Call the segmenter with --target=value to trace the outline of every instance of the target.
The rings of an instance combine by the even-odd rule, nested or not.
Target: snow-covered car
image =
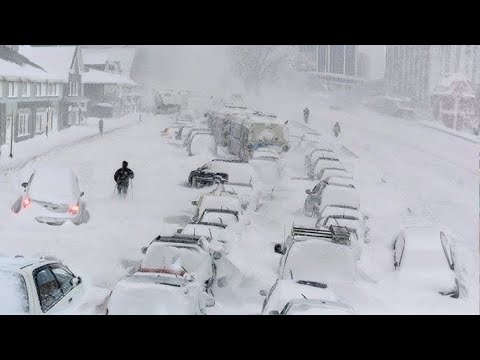
[[[119,281],[116,285],[109,300],[108,309],[108,315],[201,315],[205,314],[206,307],[213,306],[215,302],[212,296],[204,292],[201,285],[191,276],[183,270],[179,270],[140,268],[137,272]]]
[[[332,169],[345,170],[345,168],[341,161],[334,157],[330,157],[327,156],[317,159],[312,168],[309,168],[308,177],[311,179],[319,179],[322,175],[322,171],[325,169]]]
[[[164,137],[171,139],[175,139],[177,135],[181,128],[181,125],[174,125],[164,129],[161,133],[161,136]]]
[[[305,156],[305,167],[307,174],[312,172],[315,164],[318,159],[322,157],[325,157],[334,158],[338,160],[333,149],[330,148],[325,146],[318,146],[311,150],[310,150],[308,154]]]
[[[318,205],[314,205],[315,208],[314,213],[319,214],[328,206],[336,205],[337,206],[356,210],[360,210],[360,200],[358,192],[354,188],[335,186],[330,186],[325,188],[322,192],[321,196],[320,201]]]
[[[329,289],[327,284],[313,281],[303,280],[277,279],[269,291],[261,290],[260,295],[265,297],[262,308],[262,315],[352,315],[356,313],[353,308],[342,301]]]
[[[85,193],[80,190],[78,179],[72,170],[68,168],[45,168],[38,168],[31,176],[28,182],[21,184],[25,188],[24,194],[19,197],[12,207],[12,211],[17,214],[21,212],[26,216],[32,216],[37,222],[51,225],[63,225],[67,220],[76,225],[88,222],[90,217],[88,210],[86,208],[86,202],[82,199]]]
[[[305,215],[309,216],[313,216],[315,208],[319,206],[323,190],[330,186],[334,186],[345,187],[355,189],[355,185],[353,180],[348,178],[336,177],[329,177],[327,180],[323,180],[317,183],[315,187],[312,190],[308,189],[305,191],[307,195],[304,205],[304,211]]]
[[[266,184],[273,184],[279,181],[281,175],[285,168],[285,165],[282,160],[279,154],[273,150],[263,149],[259,149],[254,152],[250,160],[250,163],[253,167],[255,171],[258,175],[262,182]]]
[[[179,122],[185,122],[194,123],[196,116],[197,118],[195,111],[191,110],[182,110],[176,117],[176,121]]]
[[[227,182],[242,183],[248,183],[256,181],[256,174],[254,168],[247,162],[239,160],[213,159],[197,169],[190,172],[188,180],[189,184],[193,187],[197,187],[210,186],[217,183],[218,178],[220,178]]]
[[[354,232],[359,239],[359,241],[363,241],[364,243],[368,243],[369,241],[367,238],[370,228],[366,226],[364,220],[354,215],[347,214],[352,209],[345,209],[345,212],[342,214],[334,214],[318,219],[316,227],[321,228],[328,228],[333,225],[335,226],[346,227],[350,232]]]
[[[183,144],[190,132],[194,127],[192,126],[194,125],[186,124],[182,124],[176,134],[175,139],[181,141],[182,145]]]
[[[316,174],[319,181],[323,181],[327,180],[332,177],[343,178],[345,178],[353,180],[353,176],[344,169],[332,168],[325,168],[321,170]]]
[[[187,146],[187,151],[189,156],[200,154],[217,155],[217,146],[215,138],[211,133],[205,132],[196,132],[191,135],[190,141]]]
[[[207,193],[201,195],[198,201],[192,201],[192,205],[196,207],[194,216],[193,221],[196,221],[203,214],[206,209],[219,209],[232,210],[240,214],[242,210],[242,205],[240,200],[237,195],[231,194],[224,192],[217,193],[216,191],[212,193]]]
[[[358,259],[358,248],[351,243],[352,235],[345,229],[341,229],[347,235],[342,237],[342,241],[338,243],[334,237],[330,238],[323,236],[312,236],[306,232],[302,235],[297,236],[295,240],[290,243],[280,261],[279,270],[279,279],[306,280],[327,283],[333,282],[340,283],[351,283],[355,281],[356,273],[356,262]],[[320,228],[314,232],[322,232]],[[348,238],[348,242],[344,241]]]
[[[239,213],[237,211],[222,209],[206,209],[203,213],[198,220],[199,223],[212,223],[217,224],[224,225],[228,227],[236,227],[236,225],[240,223]]]
[[[191,236],[175,234],[174,236],[159,236],[152,241],[148,247],[143,247],[142,251],[145,255],[140,267],[146,272],[154,272],[163,269],[183,270],[193,276],[202,286],[206,292],[211,292],[216,279],[216,268],[215,261],[222,257],[221,253],[210,248],[209,242],[206,238],[199,236]]]
[[[241,202],[243,209],[249,209],[257,212],[260,207],[262,195],[262,191],[257,187],[257,183],[252,181],[250,182],[230,182],[230,181],[225,184],[225,190],[238,196]]]
[[[192,222],[188,224],[183,228],[177,229],[177,233],[180,234],[190,236],[201,236],[206,238],[210,243],[210,248],[215,251],[219,251],[223,253],[229,253],[229,243],[236,238],[236,234],[227,229],[227,226],[223,224],[213,223]]]
[[[42,259],[18,257],[0,257],[0,314],[53,314],[73,308],[81,304],[84,293],[83,280],[78,276],[74,275],[68,267],[59,262]]]
[[[431,293],[439,293],[442,295],[449,295],[452,297],[458,297],[459,293],[458,282],[454,272],[456,264],[455,253],[452,249],[449,239],[444,231],[438,227],[432,226],[413,226],[405,228],[398,234],[395,237],[393,245],[393,266],[396,272],[399,280],[406,285],[419,289],[426,290]]]

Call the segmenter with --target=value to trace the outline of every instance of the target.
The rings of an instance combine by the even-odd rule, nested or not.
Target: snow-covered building
[[[63,86],[60,96],[60,106],[53,118],[58,117],[58,130],[83,123],[87,118],[87,107],[88,99],[84,96],[84,92],[81,75],[84,67],[80,50],[78,46],[20,46],[18,52],[39,65],[52,76],[59,78]]]
[[[63,96],[62,77],[55,73],[51,73],[37,63],[17,52],[20,47],[11,45],[5,46],[0,44],[0,145],[22,141],[58,128],[58,116],[61,100]]]
[[[345,88],[354,86],[363,81],[359,74],[359,45],[297,45],[301,55],[300,70],[309,72],[312,76],[312,80],[323,85],[325,88]]]
[[[385,74],[387,96],[407,98],[415,103],[431,107],[435,117],[442,120],[445,125],[459,129],[463,128],[462,120],[470,111],[471,103],[475,102],[475,116],[479,116],[478,106],[479,100],[478,94],[480,87],[480,45],[395,45],[386,47],[386,67]]]
[[[119,48],[83,48],[82,51],[85,67],[83,75],[83,81],[85,85],[85,94],[90,100],[88,111],[91,116],[103,116],[105,117],[124,114],[137,111],[140,102],[139,85],[131,79],[130,75],[136,52],[136,48]]]

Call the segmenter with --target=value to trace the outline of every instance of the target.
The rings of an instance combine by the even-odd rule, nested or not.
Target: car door
[[[57,307],[64,297],[65,297],[60,285],[51,269],[48,265],[46,265],[34,270],[33,275],[35,285],[40,305],[41,312],[45,314],[49,314],[54,312],[60,307]]]
[[[60,301],[59,308],[63,309],[68,307],[72,305],[78,304],[83,293],[83,285],[81,281],[77,283],[78,279],[67,267],[60,264],[51,264],[49,266],[56,278],[58,282],[65,298]]]

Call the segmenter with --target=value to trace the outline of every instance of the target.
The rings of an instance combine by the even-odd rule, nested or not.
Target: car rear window
[[[25,314],[29,313],[29,307],[27,289],[23,276],[14,272],[0,271],[0,314]]]

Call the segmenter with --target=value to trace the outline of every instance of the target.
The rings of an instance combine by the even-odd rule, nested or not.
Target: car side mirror
[[[218,260],[222,258],[222,253],[217,251],[216,250],[213,254],[213,258],[214,260]]]
[[[311,190],[310,189],[306,189],[308,190],[305,190],[305,193],[309,195],[311,194]]]
[[[179,228],[181,229],[177,229],[176,233],[179,234],[181,234],[183,229]]]
[[[259,293],[259,295],[264,297],[268,295],[268,291],[266,290],[260,290]]]
[[[28,182],[25,182],[20,185],[25,188],[28,186]]]
[[[72,286],[76,286],[82,282],[81,278],[79,277],[76,277],[72,278],[70,282]]]
[[[269,312],[268,315],[280,315],[280,312],[277,310],[273,310]]]
[[[86,194],[84,192],[81,192],[80,197],[82,197]]]
[[[192,205],[195,206],[199,205],[198,204],[198,201],[192,201]]]
[[[141,254],[146,254],[147,250],[147,247],[142,247],[141,252],[143,253]]]
[[[275,253],[282,254],[282,256],[285,252],[283,247],[282,244],[278,243],[276,245],[275,243],[274,249]]]

